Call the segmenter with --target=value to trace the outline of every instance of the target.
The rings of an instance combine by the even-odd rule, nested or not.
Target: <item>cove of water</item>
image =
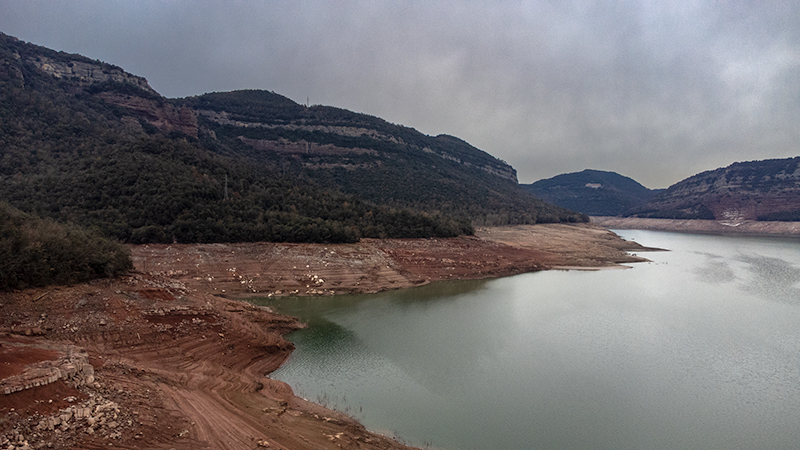
[[[800,240],[712,236],[624,230],[618,234],[647,246],[671,250],[642,254],[653,262],[636,264],[628,270],[538,272],[488,281],[441,282],[413,289],[370,295],[317,298],[293,298],[265,301],[280,312],[301,317],[311,327],[288,336],[298,346],[288,362],[271,376],[289,383],[299,395],[352,415],[372,430],[397,436],[412,445],[451,449],[800,449]]]

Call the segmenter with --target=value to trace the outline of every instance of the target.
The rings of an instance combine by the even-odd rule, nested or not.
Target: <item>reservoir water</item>
[[[488,281],[441,282],[413,289],[370,295],[318,298],[291,298],[265,302],[281,312],[301,317],[311,327],[288,336],[298,346],[286,365],[270,376],[288,382],[299,395],[352,415],[372,430],[396,436],[413,445],[449,449],[800,449],[800,240],[712,236],[640,231],[619,231],[620,235],[648,246],[671,250],[642,254],[653,261],[625,270],[539,272]]]

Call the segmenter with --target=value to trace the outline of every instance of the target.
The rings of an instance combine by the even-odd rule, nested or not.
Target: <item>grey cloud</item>
[[[590,168],[618,171],[651,187],[664,187],[690,175],[737,161],[799,155],[800,134],[800,51],[799,2],[702,1],[670,2],[625,1],[411,2],[182,2],[34,2],[5,0],[0,6],[0,30],[28,41],[105,60],[148,78],[154,87],[167,96],[187,96],[213,91],[253,88],[273,90],[298,101],[337,106],[371,114],[433,134],[453,134],[514,165],[522,182]]]

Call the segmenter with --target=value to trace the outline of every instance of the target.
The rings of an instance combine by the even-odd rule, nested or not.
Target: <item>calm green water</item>
[[[635,265],[633,269],[592,272],[549,271],[487,281],[440,283],[413,289],[366,296],[287,299],[267,303],[282,312],[302,317],[312,327],[289,336],[298,347],[287,364],[271,376],[290,383],[297,394],[352,414],[372,430],[396,435],[413,445],[457,449],[800,449],[800,240],[721,237],[626,230],[619,234],[647,245],[672,250],[645,254],[654,262]]]

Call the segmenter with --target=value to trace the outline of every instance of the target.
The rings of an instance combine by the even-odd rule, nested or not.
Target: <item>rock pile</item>
[[[4,435],[0,435],[0,449],[7,450],[22,450],[34,448],[53,447],[55,443],[62,443],[67,436],[82,432],[93,436],[96,432],[107,439],[118,439],[122,437],[122,430],[126,427],[130,427],[133,422],[129,419],[123,424],[124,417],[120,414],[120,406],[116,403],[96,394],[83,403],[71,406],[56,413],[39,419],[38,425],[11,430]]]
[[[91,398],[82,404],[73,406],[63,410],[59,414],[43,418],[40,420],[35,430],[40,432],[45,431],[53,431],[58,427],[65,431],[71,428],[78,428],[85,427],[87,433],[92,434],[99,428],[115,429],[120,425],[118,421],[119,417],[120,409],[117,403],[107,400],[100,396],[96,396]]]
[[[59,380],[63,380],[73,387],[83,386],[94,382],[94,370],[88,359],[88,354],[84,348],[69,344],[57,349],[62,354],[59,358],[54,360],[44,361],[27,366],[23,373],[10,376],[0,381],[0,392],[6,395],[28,389],[49,384]]]

